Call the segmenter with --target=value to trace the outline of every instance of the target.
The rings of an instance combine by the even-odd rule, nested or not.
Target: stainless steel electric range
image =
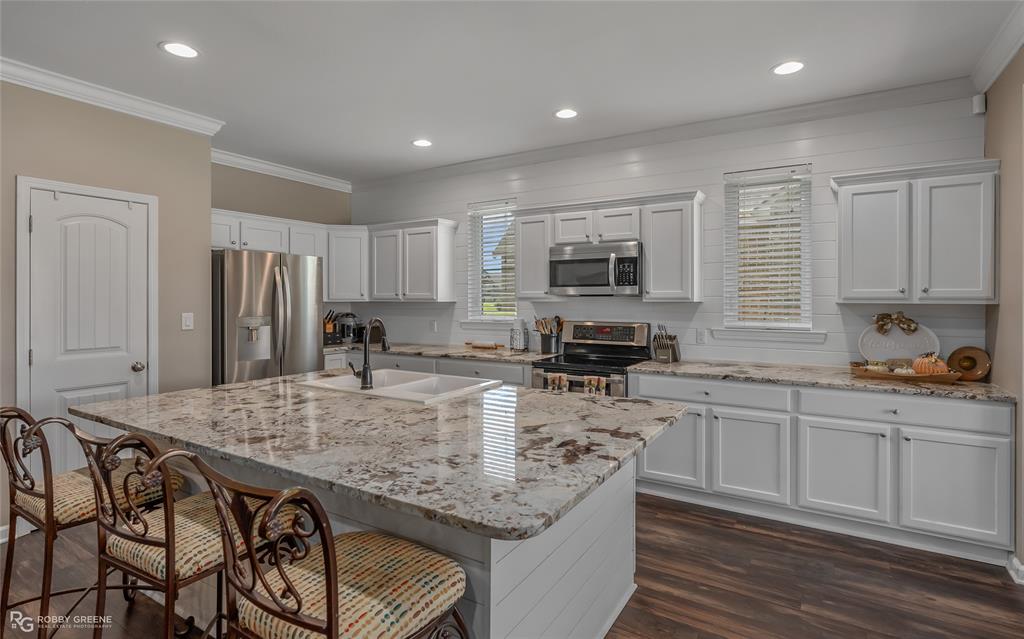
[[[568,392],[584,392],[587,384],[587,377],[604,377],[604,394],[616,397],[627,396],[627,367],[651,359],[650,325],[645,323],[600,322],[586,321],[565,321],[562,332],[563,353],[547,358],[536,360],[533,364],[531,388],[549,388],[550,373],[562,373],[568,381]]]

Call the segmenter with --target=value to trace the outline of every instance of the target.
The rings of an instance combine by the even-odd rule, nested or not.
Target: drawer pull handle
[[[879,433],[879,435],[881,438],[885,438],[888,436],[884,433]]]
[[[908,442],[912,441],[911,440],[911,438],[909,437],[904,437],[904,440]]]
[[[399,363],[395,363],[394,365],[396,369],[400,368],[400,364]]]
[[[898,415],[900,411],[898,408],[895,408],[888,411],[889,412],[894,415]]]
[[[720,418],[720,416],[716,414],[712,417],[716,420],[719,420]]]
[[[480,371],[478,370],[474,370],[474,375],[478,376],[480,375]]]
[[[708,397],[710,396],[710,392],[705,390],[706,391],[703,391],[704,396]]]

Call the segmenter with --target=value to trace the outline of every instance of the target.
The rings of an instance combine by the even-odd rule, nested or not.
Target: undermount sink
[[[299,383],[302,385],[325,389],[403,400],[427,405],[501,386],[502,380],[483,380],[476,378],[384,369],[373,371],[373,389],[365,390],[360,388],[361,382],[359,377],[346,375],[318,379]]]

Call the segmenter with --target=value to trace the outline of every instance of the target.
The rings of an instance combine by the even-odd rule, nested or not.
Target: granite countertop
[[[1011,393],[995,385],[975,382],[957,382],[953,384],[927,384],[858,378],[853,376],[848,367],[789,364],[763,364],[759,363],[686,361],[673,363],[662,363],[651,361],[630,367],[630,373],[658,374],[707,379],[762,383],[861,391],[878,392],[957,399],[1015,403],[1017,398]]]
[[[685,405],[675,402],[565,394],[506,386],[431,406],[303,386],[296,382],[332,375],[320,372],[70,407],[73,415],[123,429],[161,438],[169,444],[280,476],[299,485],[340,493],[496,539],[524,539],[537,535],[558,520],[685,413]]]
[[[474,349],[464,345],[434,345],[391,343],[389,353],[395,355],[406,355],[445,358],[467,359],[522,364],[530,364],[535,361],[553,355],[536,352],[515,352],[503,347],[498,349]],[[362,344],[348,344],[336,346],[324,346],[324,355],[349,352],[362,352]],[[371,352],[380,352],[379,345],[372,345]]]

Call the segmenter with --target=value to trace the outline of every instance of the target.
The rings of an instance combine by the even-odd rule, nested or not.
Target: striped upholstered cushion
[[[410,636],[453,606],[465,592],[466,578],[463,568],[450,558],[411,542],[379,533],[359,532],[339,535],[334,538],[338,567],[339,598],[338,602],[340,639],[398,639]],[[322,546],[315,546],[306,558],[285,568],[301,597],[305,615],[326,619],[326,585],[323,570]],[[324,637],[283,621],[238,596],[238,613],[241,626],[263,639],[310,639]],[[275,569],[271,569],[267,575],[269,583],[279,592],[283,581]]]
[[[58,525],[63,526],[93,520],[96,515],[96,506],[94,485],[91,477],[86,469],[79,469],[54,476],[54,518]],[[45,521],[45,499],[16,492],[15,503],[41,521]],[[132,470],[132,464],[124,463],[112,473],[112,482],[115,487],[115,495],[121,507],[126,509],[123,492],[120,488],[127,473]],[[147,505],[162,499],[162,485],[143,491],[136,499],[136,505]],[[171,480],[175,492],[184,485],[184,478],[180,473],[172,472]],[[129,487],[133,494],[141,482],[136,474],[129,482]]]

